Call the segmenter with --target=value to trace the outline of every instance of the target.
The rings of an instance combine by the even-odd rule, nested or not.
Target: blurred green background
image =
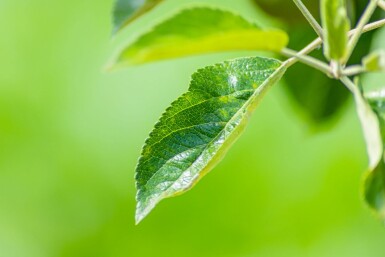
[[[0,0],[0,257],[82,257],[213,256],[234,257],[275,256],[350,257],[358,256],[385,257],[385,229],[364,205],[360,191],[362,174],[367,164],[364,144],[352,100],[343,108],[341,119],[316,134],[298,113],[299,111],[280,84],[273,89],[256,111],[245,133],[229,152],[224,160],[191,191],[182,196],[164,201],[138,226],[134,226],[135,191],[134,170],[141,146],[155,122],[170,102],[187,89],[191,73],[199,67],[246,54],[238,53],[194,57],[131,68],[111,73],[104,72],[103,68],[115,48],[124,42],[123,38],[134,36],[161,18],[175,11],[178,4],[197,1],[171,0],[137,22],[119,38],[112,40],[110,25],[112,0],[69,0]],[[217,3],[254,19],[258,16],[261,24],[276,24],[246,0],[205,0],[212,4]],[[384,29],[377,37],[376,45],[381,46],[385,38]],[[308,82],[305,75],[297,79],[305,87]]]

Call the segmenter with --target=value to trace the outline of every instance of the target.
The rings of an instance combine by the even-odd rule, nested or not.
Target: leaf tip
[[[160,200],[164,199],[160,197],[150,197],[150,199],[147,198],[143,200],[143,197],[142,199],[138,198],[137,201],[135,217],[135,224],[137,225],[153,210]]]
[[[115,60],[111,60],[113,61],[110,61],[101,69],[105,72],[113,72],[121,69],[124,65],[123,65],[117,61]]]
[[[135,225],[139,225],[139,224],[144,218],[144,216],[139,213],[138,212],[137,210],[135,217]]]
[[[109,63],[105,65],[102,69],[103,72],[110,72],[114,71],[114,65]]]
[[[146,213],[141,209],[137,206],[136,212],[135,215],[135,225],[138,225],[148,214],[148,212]]]

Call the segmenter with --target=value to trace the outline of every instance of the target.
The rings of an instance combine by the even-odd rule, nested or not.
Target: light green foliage
[[[172,17],[156,26],[150,31],[142,35],[134,42],[126,46],[119,55],[115,63],[116,66],[141,64],[149,62],[191,55],[234,50],[265,50],[278,51],[285,47],[288,42],[287,34],[279,30],[262,30],[256,25],[233,13],[226,11],[201,7],[184,10]]]
[[[377,212],[380,217],[385,220],[385,167],[384,150],[382,147],[380,157],[373,167],[371,167],[365,178],[364,188],[365,196],[366,200],[371,207]],[[383,144],[385,137],[385,90],[379,91],[374,91],[367,94],[367,98],[370,104],[378,119],[378,125],[377,130],[379,130],[382,136],[382,140],[380,139],[381,144]]]
[[[131,22],[144,14],[152,9],[164,0],[117,0],[115,4],[113,15],[113,32],[115,33],[127,26]]]
[[[285,69],[278,60],[254,57],[238,59],[207,67],[197,71],[193,76],[188,92],[184,94],[174,102],[165,112],[146,141],[136,170],[137,192],[137,210],[136,221],[138,222],[146,216],[160,200],[179,194],[189,189],[204,175],[211,170],[223,156],[228,148],[241,133],[251,113],[267,89],[281,77]]]
[[[361,135],[349,101],[339,113],[344,116],[333,128],[320,134],[309,133],[304,122],[297,118],[299,111],[288,98],[282,83],[276,84],[257,108],[245,131],[221,164],[188,194],[161,202],[159,209],[139,226],[134,226],[135,194],[134,171],[140,148],[163,108],[188,87],[188,79],[194,69],[246,53],[229,53],[167,62],[125,69],[119,72],[101,72],[101,67],[114,43],[120,43],[127,36],[140,33],[146,27],[181,8],[181,4],[198,0],[167,0],[130,25],[114,41],[110,41],[110,11],[113,1],[45,0],[22,1],[0,0],[0,57],[0,256],[7,257],[310,257],[384,257],[385,229],[368,212],[360,198],[358,185],[366,162]],[[268,25],[271,18],[254,9],[250,0],[199,0],[199,2],[231,10]],[[371,73],[363,81],[365,88],[385,86],[385,74]],[[300,90],[319,82],[304,69],[294,82]],[[305,41],[291,45],[291,49],[300,50],[316,37],[315,32],[301,32],[297,34],[309,36]],[[324,96],[329,85],[326,76],[319,92],[310,95],[317,101]],[[296,19],[301,19],[301,12],[280,7],[279,11]],[[372,49],[384,47],[385,37],[383,32],[376,42]],[[303,0],[308,8],[320,1]],[[358,43],[359,47],[369,36],[366,32]],[[296,26],[290,23],[290,40]],[[333,83],[334,88],[344,89],[341,84]],[[289,0],[280,0],[289,6],[294,4]],[[259,0],[274,4],[279,0]],[[362,63],[359,58],[350,64]],[[310,10],[315,16],[320,10]],[[365,5],[368,0],[358,0]],[[370,49],[370,43],[363,48]]]
[[[350,29],[350,23],[348,18],[345,4],[345,0],[321,0],[321,16],[324,32],[324,53],[326,57],[330,60],[341,61],[345,56],[347,51],[348,39],[348,32]]]
[[[274,29],[264,29],[232,12],[210,7],[192,7],[185,9],[164,20],[123,47],[111,64],[110,68],[143,64],[151,62],[193,55],[227,51],[247,50],[280,52],[291,57],[283,64],[276,60],[257,57],[239,59],[222,63],[199,70],[193,75],[189,90],[174,102],[165,112],[145,143],[136,171],[137,195],[136,222],[140,222],[162,199],[178,195],[193,187],[197,181],[214,167],[242,131],[250,114],[267,89],[280,78],[287,68],[299,61],[310,66],[306,68],[299,66],[287,75],[287,80],[290,91],[300,104],[305,107],[314,120],[322,121],[332,116],[342,105],[348,96],[348,90],[338,87],[340,81],[353,93],[358,114],[367,146],[370,172],[366,180],[366,197],[370,205],[380,212],[384,212],[384,170],[382,128],[383,119],[378,110],[378,102],[369,104],[360,89],[348,78],[358,75],[364,70],[360,67],[349,66],[362,61],[365,71],[384,71],[384,53],[373,53],[362,60],[362,56],[367,55],[368,44],[372,41],[369,37],[356,44],[362,33],[380,26],[381,20],[375,24],[366,25],[376,6],[376,1],[370,2],[367,9],[363,11],[366,2],[359,0],[349,0],[347,5],[345,0],[321,0],[321,9],[322,29],[306,6],[314,7],[314,2],[303,3],[299,0],[295,3],[320,38],[309,44],[298,53],[290,49],[284,49],[288,43],[288,37],[285,32]],[[161,2],[161,0],[145,1],[122,1],[118,0],[115,11],[115,30],[120,29]],[[284,6],[281,1],[276,3],[256,0],[258,4],[276,14],[290,19],[290,24],[295,24],[300,21],[270,8]],[[291,45],[298,45],[301,40],[311,41],[307,38],[308,30],[293,28],[288,29],[298,33],[300,40],[296,40],[294,35]],[[361,17],[349,44],[350,16],[355,23],[355,17]],[[323,44],[324,48],[323,55],[315,53],[311,56],[305,56]],[[300,76],[313,83],[297,83]],[[330,83],[330,77],[337,79]],[[331,62],[324,63],[325,58]]]
[[[370,71],[374,72],[379,71],[385,72],[385,50],[379,50],[381,51],[377,51],[373,52],[364,58],[363,59],[363,65],[366,71]]]

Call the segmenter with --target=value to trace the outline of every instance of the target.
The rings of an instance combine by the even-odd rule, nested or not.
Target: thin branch
[[[356,27],[355,31],[349,41],[346,57],[344,59],[344,64],[348,61],[352,53],[356,46],[359,39],[364,31],[364,28],[370,19],[373,13],[377,7],[379,0],[370,0],[370,1],[359,21]]]
[[[321,38],[318,37],[310,43],[304,48],[300,51],[299,50],[298,55],[305,55],[320,47],[322,43],[323,42]],[[289,67],[298,62],[300,60],[295,56],[292,57],[285,61],[284,65],[287,67]]]
[[[306,55],[308,54],[317,48],[320,47],[323,41],[320,37],[318,37],[310,43],[304,48],[302,50],[298,52],[298,55]],[[361,33],[365,33],[370,31],[381,27],[385,25],[385,19],[382,19],[372,23],[365,25]],[[299,59],[295,56],[290,58],[283,63],[284,66],[288,68],[299,61]],[[356,31],[356,29],[352,29],[354,30],[349,31],[349,36],[352,36]]]
[[[341,77],[340,80],[349,90],[350,91],[354,94],[356,94],[358,90],[357,86],[355,85],[353,81],[348,78],[349,77],[343,76],[345,77]]]
[[[347,67],[343,70],[342,75],[345,76],[349,77],[350,76],[354,76],[362,73],[365,72],[365,68],[363,66],[359,65],[353,65],[348,67]]]
[[[362,33],[365,33],[370,31],[381,27],[385,25],[385,19],[380,19],[382,20],[379,20],[375,22],[370,23],[364,26],[363,31],[362,29]],[[354,29],[349,32],[349,36],[352,36],[356,31],[356,29]]]
[[[384,0],[380,0],[378,3],[378,6],[384,10],[385,12],[385,1]]]
[[[307,55],[301,54],[293,50],[286,48],[285,48],[281,50],[281,54],[282,54],[289,57],[294,57],[298,59],[301,62],[320,71],[329,75],[331,75],[331,71],[329,66],[325,63],[317,59]]]
[[[302,50],[298,52],[298,55],[306,55],[313,51],[315,49],[320,47],[323,41],[320,37],[318,37],[310,43],[304,48]],[[385,25],[385,19],[382,19],[372,23],[365,25],[361,33],[365,33],[370,31],[381,27]],[[284,66],[288,68],[299,61],[299,59],[295,56],[290,58],[283,63],[283,67]],[[352,29],[354,30],[349,31],[349,36],[352,36],[356,31],[356,29]]]
[[[293,1],[309,23],[320,38],[323,38],[323,29],[303,3],[301,0],[293,0]]]

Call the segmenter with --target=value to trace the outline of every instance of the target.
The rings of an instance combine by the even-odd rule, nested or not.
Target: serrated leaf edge
[[[222,133],[226,128],[230,124],[237,118],[241,117],[240,123],[238,124],[236,129],[231,132],[227,140],[228,141],[235,132],[239,132],[232,140],[229,144],[223,144],[218,148],[209,162],[205,166],[202,170],[203,172],[198,175],[190,184],[189,187],[175,194],[167,195],[168,192],[164,192],[155,198],[157,199],[151,199],[149,204],[142,209],[140,206],[138,183],[136,183],[137,193],[136,197],[137,201],[137,205],[135,218],[136,224],[139,224],[151,211],[161,200],[182,194],[190,189],[205,175],[222,159],[217,156],[223,156],[221,153],[225,153],[230,147],[232,143],[234,143],[242,131],[238,131],[237,128],[238,128],[243,125],[242,122],[246,123],[248,118],[256,108],[261,99],[265,94],[269,88],[270,88],[281,78],[283,74],[286,70],[286,66],[282,62],[281,65],[272,73],[270,77],[265,80],[255,91],[236,114],[234,114],[233,118],[228,121],[224,129],[220,132],[218,136],[212,140],[212,142],[222,135]],[[166,110],[161,117],[164,115],[171,106],[166,109]],[[242,113],[247,115],[247,117],[240,116]],[[231,61],[233,61],[243,58],[238,58]],[[203,153],[197,158],[197,159],[201,157]],[[195,161],[191,166],[192,166],[197,162]],[[149,136],[145,142],[150,138]],[[270,57],[265,59],[271,59]],[[272,59],[276,61],[278,60]],[[158,124],[159,122],[155,123]]]

